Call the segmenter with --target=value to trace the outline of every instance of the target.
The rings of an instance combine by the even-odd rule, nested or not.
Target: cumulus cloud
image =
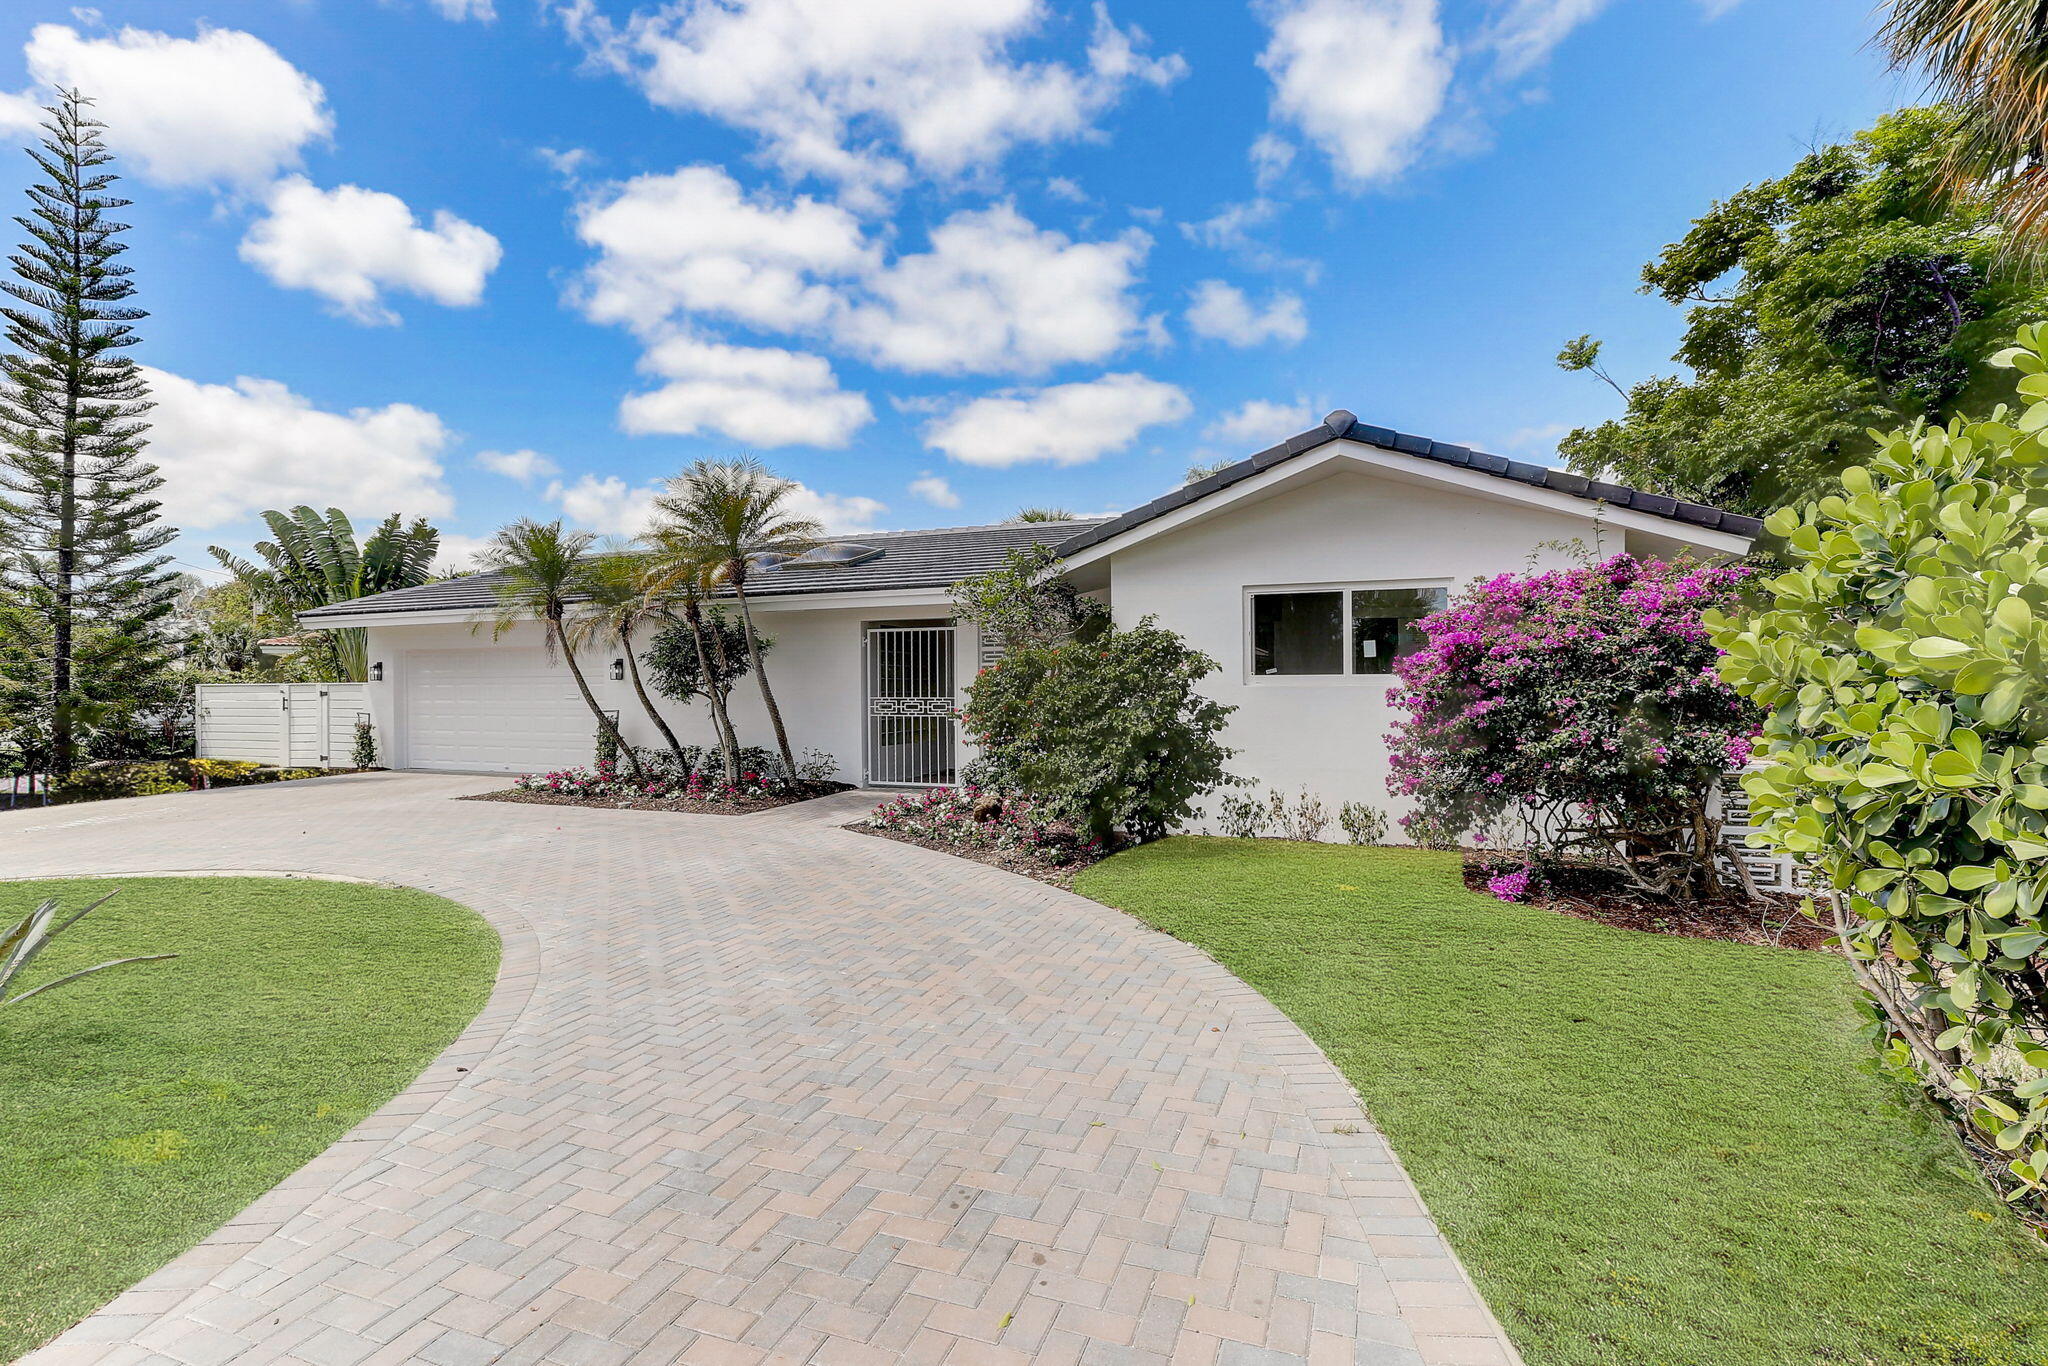
[[[1132,292],[1152,239],[1138,228],[1106,241],[1075,242],[1057,231],[1037,228],[1011,207],[1003,204],[988,210],[959,212],[931,232],[931,250],[901,258],[865,278],[862,296],[844,308],[833,330],[838,341],[878,364],[913,372],[1034,374],[1058,364],[1100,360],[1122,348],[1144,325]]]
[[[422,227],[406,204],[396,196],[351,185],[323,191],[299,175],[280,180],[269,192],[267,215],[252,225],[240,246],[240,256],[282,287],[310,290],[329,300],[341,314],[363,323],[396,323],[399,317],[383,302],[383,290],[403,290],[445,305],[470,306],[480,301],[486,279],[502,257],[501,245],[489,232],[442,209],[435,212],[431,227]]]
[[[322,410],[278,381],[243,376],[230,385],[199,383],[159,369],[142,367],[154,399],[148,454],[167,480],[161,492],[167,520],[187,529],[224,525],[269,509],[308,503],[323,509],[333,504],[356,516],[380,518],[391,512],[435,517],[453,510],[440,459],[453,437],[437,414],[403,403],[339,412]]]
[[[585,474],[572,483],[557,481],[550,485],[545,496],[559,504],[564,520],[574,527],[603,534],[631,538],[645,534],[654,519],[655,500],[664,490],[656,481],[634,487],[620,477]],[[786,503],[791,513],[819,521],[830,534],[850,534],[874,529],[876,519],[887,510],[886,505],[873,498],[822,493],[797,482]]]
[[[1268,0],[1263,11],[1272,33],[1257,62],[1272,80],[1271,106],[1274,118],[1297,129],[1304,139],[1326,153],[1342,180],[1358,185],[1390,179],[1406,169],[1419,153],[1425,132],[1443,108],[1454,62],[1439,22],[1436,0]]]
[[[525,484],[539,478],[550,478],[560,473],[558,464],[549,457],[531,448],[511,451],[486,450],[478,453],[473,460],[478,467]]]
[[[958,509],[962,501],[946,478],[926,472],[908,484],[908,491],[915,497],[934,506],[949,509]]]
[[[491,538],[442,531],[433,570],[436,574],[446,576],[478,569],[478,557],[493,543]]]
[[[1603,10],[1610,0],[1512,0],[1494,21],[1484,36],[1487,45],[1494,50],[1499,74],[1510,77],[1522,75],[1542,64],[1571,32]]]
[[[966,464],[1001,467],[1040,461],[1061,465],[1083,464],[1129,446],[1148,427],[1183,420],[1192,406],[1181,388],[1134,373],[1115,373],[1089,381],[974,398],[924,427],[924,444]]]
[[[620,422],[627,433],[687,435],[715,432],[751,446],[772,448],[786,445],[841,446],[874,416],[865,396],[841,390],[830,364],[823,357],[776,348],[741,347],[679,334],[654,344],[645,355],[640,368],[668,381],[656,389],[628,396],[620,405]]]
[[[905,183],[909,166],[945,178],[998,161],[1014,145],[1056,143],[1085,134],[1132,82],[1166,86],[1186,72],[1182,58],[1146,56],[1142,32],[1115,25],[1102,4],[1095,6],[1093,35],[1081,64],[1013,58],[1010,48],[1043,27],[1047,12],[1040,0],[890,0],[886,3],[850,3],[846,0],[670,0],[615,26],[586,3],[562,7],[570,28],[601,62],[631,77],[657,105],[709,115],[758,136],[771,160],[789,174],[814,175],[838,184],[855,199],[869,204]]]
[[[123,169],[161,186],[254,186],[297,164],[306,144],[330,136],[333,123],[322,88],[259,38],[242,31],[202,27],[190,39],[130,27],[108,37],[87,37],[65,24],[38,24],[23,50],[31,80],[44,92],[75,87],[94,97],[93,115],[106,124],[106,143],[123,158]],[[48,101],[23,95],[0,100],[0,127],[15,135],[33,128],[42,116],[36,105]]]
[[[850,212],[808,197],[746,191],[720,167],[694,166],[610,187],[587,201],[579,216],[579,234],[600,253],[582,277],[575,296],[591,320],[623,325],[645,336],[659,336],[680,319],[707,318],[819,337],[878,365],[919,373],[1037,373],[1057,364],[1104,359],[1143,331],[1134,292],[1152,239],[1135,227],[1112,239],[1084,242],[1035,225],[1009,204],[956,213],[931,230],[926,251],[888,258]]]
[[[800,195],[783,202],[766,193],[749,194],[719,166],[695,165],[614,185],[585,201],[578,213],[578,235],[601,254],[585,274],[580,295],[584,311],[595,321],[619,323],[647,333],[677,313],[715,314],[775,330],[823,325],[840,302],[831,282],[872,266],[877,257],[856,219],[842,208]]]
[[[1224,340],[1243,348],[1272,341],[1297,342],[1306,337],[1307,325],[1302,299],[1293,293],[1275,291],[1262,309],[1255,306],[1243,291],[1223,281],[1211,279],[1200,282],[1193,290],[1185,318],[1196,335]]]
[[[1241,447],[1252,446],[1263,448],[1314,426],[1319,419],[1305,402],[1288,403],[1265,400],[1251,400],[1218,419],[1204,431],[1204,437]]]

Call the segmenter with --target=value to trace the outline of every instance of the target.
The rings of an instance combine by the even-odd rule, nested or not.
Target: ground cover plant
[[[846,790],[849,785],[835,780],[837,762],[821,750],[804,751],[795,778],[783,778],[779,757],[761,747],[744,747],[733,756],[737,780],[728,782],[721,750],[682,746],[675,751],[637,748],[638,774],[627,770],[616,758],[600,758],[595,765],[519,776],[512,788],[468,798],[474,800],[733,814],[764,810]]]
[[[1183,837],[1124,851],[1079,874],[1075,888],[1207,950],[1299,1023],[1349,1077],[1532,1366],[2034,1366],[2048,1357],[2048,1258],[1973,1174],[1951,1134],[1908,1087],[1866,1069],[1849,969],[1836,955],[1629,932],[1466,891],[1456,853]]]
[[[175,952],[175,960],[96,974],[0,1011],[0,1362],[29,1350],[196,1242],[403,1088],[461,1031],[489,995],[495,976],[498,940],[480,918],[423,892],[258,877],[0,882],[0,921],[11,923],[49,896],[75,908],[114,891],[114,899],[64,933],[33,965],[23,988],[116,956]]]
[[[975,859],[1011,871],[1068,886],[1076,869],[1099,860],[1108,850],[1103,841],[1083,835],[1074,825],[1024,797],[997,793],[970,784],[890,797],[848,828]]]

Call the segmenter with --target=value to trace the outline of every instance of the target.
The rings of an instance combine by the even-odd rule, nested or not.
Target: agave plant
[[[0,936],[0,1009],[16,1005],[43,992],[106,969],[127,964],[176,958],[176,954],[154,954],[115,959],[68,974],[26,991],[14,993],[13,985],[27,968],[57,937],[111,899],[114,893],[110,893],[62,920],[58,919],[59,902],[54,898],[44,900],[35,909]]]

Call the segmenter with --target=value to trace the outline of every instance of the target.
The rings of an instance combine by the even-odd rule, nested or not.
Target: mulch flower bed
[[[514,788],[458,798],[462,800],[608,809],[662,811],[685,814],[743,815],[774,809],[849,790],[850,785],[841,783],[814,783],[781,792],[733,797],[692,797],[679,792],[657,795],[639,793],[611,796],[558,793],[540,790]]]
[[[870,826],[863,821],[856,821],[843,827],[857,833],[889,839],[965,859],[1031,878],[1071,891],[1075,875],[1106,857],[1111,850],[1099,847],[1068,851],[1062,863],[1046,850],[1030,848],[986,848]]]
[[[1828,947],[1834,935],[1831,925],[1804,916],[1798,898],[1768,893],[1760,903],[1737,898],[1697,903],[1653,899],[1633,892],[1612,875],[1598,869],[1565,869],[1549,873],[1531,889],[1527,904],[1620,928],[1686,937],[1716,939],[1752,945],[1818,950]],[[1489,894],[1489,882],[1502,870],[1499,861],[1474,856],[1466,859],[1463,870],[1466,887],[1483,895]]]

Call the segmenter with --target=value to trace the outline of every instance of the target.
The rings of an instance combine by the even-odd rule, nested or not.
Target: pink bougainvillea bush
[[[1621,866],[1647,891],[1704,895],[1720,891],[1713,859],[1717,830],[1708,813],[1708,793],[1721,772],[1745,762],[1761,717],[1715,673],[1717,653],[1700,621],[1703,610],[1731,607],[1749,571],[1738,565],[1640,561],[1625,555],[1596,564],[1535,575],[1513,573],[1477,583],[1421,624],[1428,644],[1397,662],[1401,684],[1391,696],[1405,716],[1393,727],[1390,790],[1416,803],[1408,822],[1461,833],[1513,826],[1540,856],[1601,858]]]

